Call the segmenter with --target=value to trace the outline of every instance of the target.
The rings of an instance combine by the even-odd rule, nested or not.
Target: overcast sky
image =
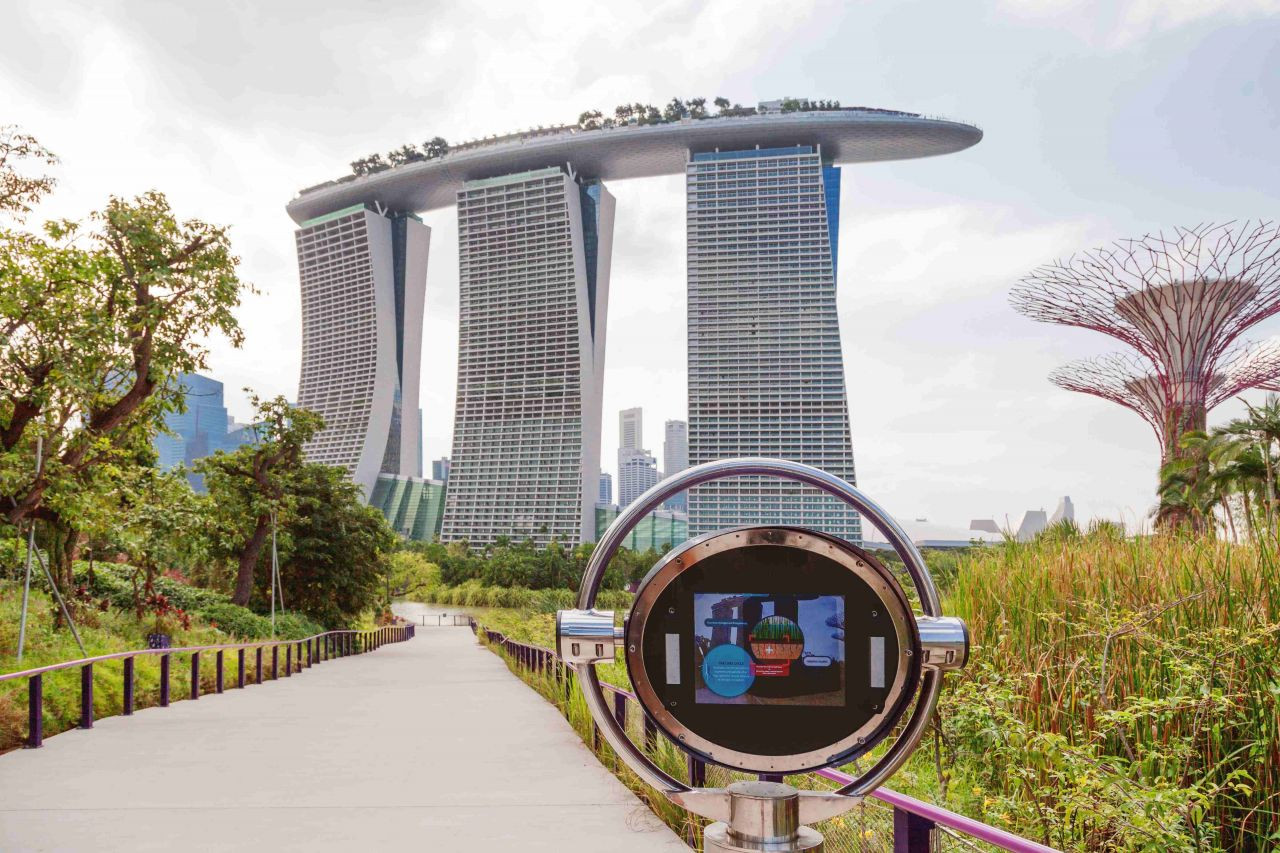
[[[245,277],[260,289],[239,309],[247,340],[240,350],[213,340],[209,374],[225,382],[233,415],[248,417],[244,388],[296,398],[300,351],[300,312],[293,229],[284,207],[299,188],[341,175],[354,157],[439,135],[455,141],[573,119],[584,109],[718,94],[746,104],[790,95],[946,115],[981,125],[987,136],[973,150],[935,159],[845,167],[841,211],[839,306],[859,485],[897,515],[964,527],[973,516],[1010,520],[1071,494],[1079,515],[1142,521],[1151,506],[1158,447],[1144,421],[1113,404],[1056,389],[1044,377],[1065,360],[1115,349],[1099,334],[1031,323],[1008,308],[1008,288],[1033,266],[1112,239],[1179,224],[1234,218],[1276,218],[1280,186],[1280,0],[1048,0],[1040,3],[883,0],[872,2],[717,0],[706,2],[397,2],[330,4],[313,2],[66,2],[9,0],[0,11],[0,123],[17,123],[61,155],[60,187],[41,215],[81,217],[112,195],[164,190],[180,214],[229,225]],[[606,471],[614,467],[619,408],[643,406],[646,444],[661,458],[662,421],[686,416],[683,177],[612,183],[618,201],[607,344],[603,453]],[[454,212],[426,215],[433,230],[427,288],[422,392],[427,460],[449,453],[456,363],[457,253]],[[1213,412],[1215,423],[1238,413],[1234,402]],[[1257,338],[1280,332],[1274,320],[1255,329]]]

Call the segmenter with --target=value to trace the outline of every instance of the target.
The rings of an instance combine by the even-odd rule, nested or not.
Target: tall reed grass
[[[943,696],[941,720],[946,760],[940,783],[972,815],[1004,821],[1063,849],[1270,850],[1280,845],[1280,563],[1272,547],[1168,536],[1128,540],[1102,535],[1002,546],[962,559],[946,597],[949,611],[967,620],[975,644],[972,669]]]

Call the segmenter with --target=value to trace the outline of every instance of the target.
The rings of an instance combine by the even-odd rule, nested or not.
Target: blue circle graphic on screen
[[[752,660],[747,651],[738,646],[726,643],[713,648],[705,655],[702,666],[703,679],[707,687],[717,695],[727,698],[736,697],[746,692],[756,679],[752,671]]]

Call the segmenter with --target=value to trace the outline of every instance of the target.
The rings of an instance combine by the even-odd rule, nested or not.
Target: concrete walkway
[[[287,679],[97,722],[91,731],[74,730],[47,739],[43,748],[0,755],[0,851],[167,851],[182,850],[358,851],[385,848],[431,851],[676,851],[688,848],[602,767],[554,708],[512,675],[497,657],[478,645],[466,627],[419,627],[416,640],[388,645],[370,654],[328,662]]]

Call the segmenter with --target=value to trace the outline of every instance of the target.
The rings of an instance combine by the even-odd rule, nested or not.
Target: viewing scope
[[[893,774],[917,747],[931,719],[944,671],[961,669],[968,659],[969,635],[961,619],[942,616],[935,586],[919,552],[889,515],[853,486],[816,468],[785,460],[754,458],[713,462],[685,470],[654,486],[621,513],[594,549],[582,580],[576,608],[556,613],[557,652],[578,674],[580,687],[594,721],[616,752],[639,776],[678,805],[712,820],[704,839],[708,851],[821,851],[822,835],[802,824],[843,814]],[[695,538],[668,552],[643,578],[623,626],[615,626],[615,613],[593,609],[604,571],[629,532],[655,508],[686,489],[715,480],[744,476],[772,476],[811,485],[844,502],[880,531],[905,564],[920,614],[895,574],[870,553],[846,541],[818,531],[785,525],[754,525],[726,529]],[[620,646],[636,696],[648,717],[678,747],[704,761],[740,771],[778,776],[853,762],[892,736],[894,742],[854,781],[834,792],[803,791],[776,782],[736,782],[725,788],[692,788],[663,771],[629,739],[607,708],[593,663],[613,660]]]

